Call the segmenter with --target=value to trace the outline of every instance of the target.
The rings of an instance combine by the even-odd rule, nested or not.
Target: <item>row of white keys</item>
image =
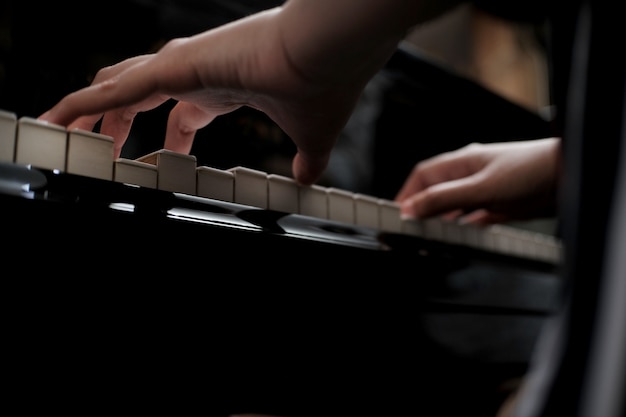
[[[77,129],[68,130],[62,126],[25,116],[18,119],[15,113],[0,110],[0,160],[90,177],[121,182],[155,188],[159,186],[157,179],[158,170],[156,164],[120,158],[114,161],[114,143],[113,138],[99,133]]]
[[[113,161],[113,139],[99,133],[76,130],[68,131],[63,127],[28,117],[17,119],[14,113],[2,111],[0,115],[0,131],[3,138],[0,157],[6,160],[38,167],[105,179],[152,188],[182,193],[291,213],[400,232],[399,209],[389,202],[335,188],[328,188],[317,185],[300,186],[291,178],[243,167],[236,167],[226,170],[196,165],[196,157],[161,149],[136,159],[119,158]]]
[[[395,202],[331,187],[298,185],[292,178],[243,167],[236,167],[226,170],[197,165],[195,157],[162,149],[151,153],[135,160],[120,158],[113,160],[113,138],[101,134],[77,129],[68,131],[63,127],[28,117],[17,118],[14,113],[0,110],[0,161],[8,161],[81,175],[243,204],[261,208],[293,213],[362,226],[389,232],[406,234],[494,251],[558,263],[561,256],[561,243],[555,237],[502,225],[483,227],[464,225],[436,218],[424,220],[401,219],[399,205]]]
[[[482,226],[470,224],[460,224],[453,221],[436,218],[431,218],[423,220],[402,219],[402,233],[420,237],[430,240],[440,241],[459,244],[479,249],[547,262],[556,263],[560,262],[562,255],[562,243],[554,236],[510,226],[499,224],[487,226]]]
[[[298,184],[293,178],[275,174],[268,174],[262,171],[239,166],[224,171],[233,174],[233,184],[234,188],[232,201],[236,203],[324,219],[392,232],[401,233],[400,209],[397,203],[367,195],[331,187],[326,187],[314,184],[306,186]],[[214,169],[206,175],[221,175],[220,170]]]
[[[298,185],[293,179],[244,167],[237,167],[227,170],[234,175],[233,201],[241,204],[299,214],[367,227],[383,231],[418,236],[426,239],[459,244],[485,250],[552,262],[558,262],[560,258],[560,245],[558,240],[554,237],[503,225],[484,227],[435,218],[420,220],[402,219],[399,205],[395,202],[345,190],[317,185],[307,186]],[[213,172],[219,175],[219,169]]]
[[[0,160],[35,166],[41,168],[104,179],[111,180],[113,175],[113,138],[93,132],[75,129],[69,131],[62,126],[49,123],[30,117],[22,117],[18,119],[13,112],[0,111]]]
[[[53,124],[30,117],[22,117],[18,119],[14,113],[0,110],[0,160],[90,177],[148,187],[194,194],[196,190],[196,174],[195,157],[162,150],[147,155],[137,160],[122,158],[114,159],[114,138],[99,133],[77,129],[68,130],[62,126]]]
[[[490,243],[491,247],[496,249],[501,252],[522,257],[541,260],[555,263],[560,261],[562,256],[562,243],[556,237],[552,236],[512,227],[507,227],[503,225],[494,225],[489,227],[491,240]]]
[[[197,165],[195,157],[162,149],[155,151],[136,159],[119,158],[113,160],[113,138],[101,134],[77,129],[69,131],[63,127],[28,117],[17,118],[13,112],[0,111],[0,159],[37,167],[121,182],[129,184],[244,204],[260,208],[301,214],[314,217],[377,228],[381,227],[381,200],[335,188],[327,188],[316,185],[300,186],[291,178],[243,167],[236,167],[226,170]],[[385,201],[386,219],[393,219],[382,224],[386,230],[399,232],[399,222],[394,224],[395,218],[399,218],[399,210]]]
[[[80,175],[116,181],[139,186],[208,197],[225,201],[234,201],[267,209],[267,200],[265,194],[267,174],[243,168],[239,168],[240,184],[235,195],[234,183],[236,170],[225,171],[207,167],[197,167],[195,156],[161,149],[135,159],[120,158],[113,160],[113,138],[98,133],[76,129],[68,131],[65,127],[29,117],[22,117],[18,119],[14,113],[0,110],[0,160]],[[263,186],[258,188],[260,178]],[[283,206],[288,199],[283,198]]]
[[[196,193],[196,160],[194,156],[180,154],[165,150],[159,150],[135,160],[123,158],[114,159],[114,138],[99,133],[78,129],[68,130],[64,127],[26,116],[18,119],[14,113],[0,110],[0,160],[85,176],[147,187],[192,194]]]
[[[556,263],[561,259],[561,243],[555,237],[503,225],[497,225],[486,227],[458,223],[437,218],[422,220],[401,219],[399,204],[395,202],[331,187],[325,187],[317,185],[305,186],[299,185],[291,178],[240,166],[225,170],[203,167],[197,167],[197,195],[261,208],[298,214],[367,227],[383,231],[418,236],[426,239],[459,244],[486,250]]]

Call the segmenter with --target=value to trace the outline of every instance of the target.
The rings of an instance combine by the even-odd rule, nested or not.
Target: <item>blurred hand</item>
[[[404,217],[415,218],[425,218],[438,215],[469,223],[486,224],[551,216],[555,211],[557,185],[559,174],[560,140],[556,138],[485,144],[474,143],[454,151],[444,153],[420,162],[414,168],[395,198],[401,205],[401,212]]]

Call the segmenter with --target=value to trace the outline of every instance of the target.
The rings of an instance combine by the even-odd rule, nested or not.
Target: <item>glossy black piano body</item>
[[[350,225],[13,164],[0,164],[0,200],[3,226],[4,292],[9,313],[8,344],[16,396],[33,391],[54,408],[80,409],[77,396],[107,411],[117,410],[125,400],[150,410],[173,408],[178,412],[192,406],[207,415],[222,415],[245,411],[292,415],[410,412],[435,407],[445,413],[473,408],[478,414],[494,408],[502,398],[498,386],[523,374],[542,322],[551,312],[560,289],[554,265]]]

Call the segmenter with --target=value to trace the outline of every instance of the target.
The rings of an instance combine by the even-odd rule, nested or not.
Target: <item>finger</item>
[[[119,74],[129,67],[148,58],[149,55],[144,55],[142,56],[138,56],[127,59],[117,64],[102,68],[97,72],[91,84],[98,84]],[[85,130],[93,130],[97,122],[104,117],[102,113],[91,115],[81,116],[68,125],[68,128],[77,128]],[[100,133],[104,133],[101,128]]]
[[[68,125],[68,129],[72,129],[76,128],[84,130],[92,131],[98,121],[102,118],[102,114],[98,114],[94,115],[84,116],[78,118]]]
[[[397,202],[402,202],[408,198],[425,189],[426,187],[423,182],[422,176],[423,172],[422,167],[418,164],[417,164],[406,179],[402,186],[396,195],[395,200]]]
[[[294,178],[298,183],[305,185],[310,185],[318,181],[326,167],[330,156],[330,151],[327,155],[320,154],[316,154],[316,156],[309,156],[299,151],[293,158],[292,166],[292,170]]]
[[[39,116],[39,119],[48,121],[66,126],[69,129],[75,129],[92,130],[95,125],[102,116],[103,112],[86,113],[67,122],[59,108],[64,99],[55,106]],[[130,58],[111,66],[101,68],[96,74],[90,85],[92,86],[101,83],[120,74],[128,68],[138,63],[148,59],[152,55],[143,55]]]
[[[114,155],[117,159],[121,154],[121,151],[130,133],[134,119],[136,115],[136,112],[126,111],[111,111],[104,114],[100,128],[100,133],[106,135],[113,137],[114,141]]]
[[[435,184],[455,180],[475,173],[467,166],[467,161],[463,155],[456,152],[446,152],[416,164],[399,191],[396,195],[395,201],[400,202],[422,191]]]
[[[121,150],[129,135],[134,121],[137,114],[151,110],[161,105],[167,100],[167,96],[153,95],[152,96],[134,105],[111,110],[106,112],[102,118],[102,122],[100,128],[100,133],[113,137],[114,141],[114,147],[115,155],[119,156]]]
[[[453,210],[449,212],[441,214],[441,218],[444,220],[449,221],[456,221],[461,218],[466,214],[463,210],[457,209],[458,210]]]
[[[478,206],[483,205],[484,201],[479,185],[474,175],[455,180],[439,183],[429,187],[424,190],[412,195],[401,202],[401,212],[404,217],[415,218],[421,218],[428,217],[458,210],[472,210]]]
[[[488,210],[484,209],[479,209],[465,214],[457,219],[458,223],[464,225],[464,224],[481,225],[489,225],[494,224],[503,223],[510,220],[509,216],[499,213],[492,212]]]
[[[146,60],[142,60],[129,66],[119,73],[101,81],[67,95],[46,113],[40,117],[49,122],[67,126],[82,116],[94,116],[103,114],[107,111],[140,102],[157,91],[157,76],[149,65],[145,65]]]
[[[97,123],[101,118],[103,114],[97,114],[95,115],[83,116],[76,119],[71,123],[66,126],[67,130],[79,129],[88,131],[92,131]],[[55,119],[51,115],[51,110],[49,110],[39,116],[38,115],[38,119],[50,122]]]
[[[190,154],[196,132],[210,123],[219,115],[225,111],[214,111],[202,109],[195,105],[187,102],[178,102],[171,110],[168,118],[164,146],[164,148],[179,153]],[[235,109],[229,108],[228,112]]]

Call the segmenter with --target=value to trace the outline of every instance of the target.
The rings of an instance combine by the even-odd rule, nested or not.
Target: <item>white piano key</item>
[[[131,159],[123,158],[119,158],[114,161],[114,173],[113,177],[114,181],[156,189],[157,187],[157,167],[152,164]]]
[[[14,162],[15,154],[15,149],[17,129],[17,118],[16,114],[5,110],[0,110],[0,161],[10,162]]]
[[[359,193],[353,195],[355,207],[355,224],[376,229],[380,229],[380,207],[378,203],[378,198],[372,196]]]
[[[536,238],[537,233],[529,231],[526,231],[526,238],[525,247],[527,256],[531,259],[540,259],[541,255],[541,250],[539,247],[538,242]]]
[[[67,172],[69,173],[87,176],[107,180],[112,180],[114,167],[114,141],[112,137],[98,133],[77,129],[68,131]]]
[[[381,231],[392,233],[402,233],[402,221],[400,209],[400,205],[392,200],[378,199],[378,203],[380,208],[380,227]]]
[[[461,239],[464,244],[470,247],[478,249],[482,249],[487,246],[486,242],[487,236],[485,226],[473,224],[459,224],[459,229],[462,235]]]
[[[406,235],[421,237],[424,237],[424,228],[421,220],[415,219],[406,218],[401,220],[401,232]]]
[[[536,259],[535,247],[533,238],[534,232],[522,229],[518,229],[518,244],[516,245],[521,256],[526,257],[530,259]]]
[[[267,173],[261,171],[239,166],[228,169],[234,174],[235,183],[234,188],[234,202],[241,204],[252,206],[264,209],[268,209],[268,196]]]
[[[485,249],[495,252],[504,253],[508,253],[508,243],[507,234],[503,233],[499,224],[495,224],[488,227],[490,239],[486,243],[489,245]]]
[[[501,252],[499,248],[500,233],[498,232],[499,228],[499,225],[491,225],[485,226],[482,233],[478,235],[480,243],[480,247],[485,250],[495,252]]]
[[[206,166],[198,166],[196,169],[196,188],[197,186],[196,194],[199,196],[227,202],[234,202],[234,174],[229,171]]]
[[[276,174],[270,174],[267,176],[268,184],[268,209],[290,213],[299,213],[298,184],[294,179],[284,176]]]
[[[423,227],[423,233],[424,237],[429,239],[441,241],[445,240],[444,234],[444,230],[443,221],[437,217],[434,217],[421,220]]]
[[[507,230],[509,238],[509,249],[511,254],[517,256],[522,257],[526,257],[527,251],[523,234],[521,229],[507,228],[513,230]]]
[[[154,164],[157,168],[157,188],[161,190],[183,193],[193,195],[196,191],[196,173],[197,161],[195,156],[191,155],[174,152],[166,149],[161,149],[136,159],[139,161]]]
[[[529,232],[529,238],[528,246],[529,250],[529,256],[541,261],[545,261],[557,264],[561,261],[561,255],[562,245],[560,241],[554,236],[537,232]]]
[[[326,188],[322,186],[313,184],[307,186],[303,185],[299,185],[298,188],[299,212],[303,215],[324,219],[328,219],[328,196],[326,192]]]
[[[332,187],[328,187],[326,190],[328,197],[328,219],[347,223],[354,224],[355,220],[355,205],[352,192]]]
[[[448,242],[452,244],[465,244],[464,237],[463,228],[464,226],[460,224],[453,220],[444,219],[440,219],[442,228],[443,238]]]
[[[535,247],[534,252],[536,259],[557,264],[561,262],[562,256],[562,243],[555,236],[536,233],[533,238]]]
[[[491,230],[495,232],[497,237],[497,248],[500,252],[519,257],[531,259],[536,259],[536,255],[533,254],[534,249],[530,248],[533,243],[532,232],[522,229],[501,224],[494,226]]]
[[[30,117],[24,116],[18,119],[15,163],[31,165],[35,167],[62,171],[66,171],[67,133],[65,127],[36,119]]]
[[[561,262],[563,255],[563,242],[559,241],[554,237],[547,236],[545,243],[545,247],[541,253],[541,259],[547,261],[557,264]]]
[[[517,240],[518,238],[516,234],[512,232],[512,228],[501,224],[495,224],[490,227],[490,232],[494,239],[494,246],[490,249],[497,252],[509,255],[519,255],[519,249],[517,246]]]

